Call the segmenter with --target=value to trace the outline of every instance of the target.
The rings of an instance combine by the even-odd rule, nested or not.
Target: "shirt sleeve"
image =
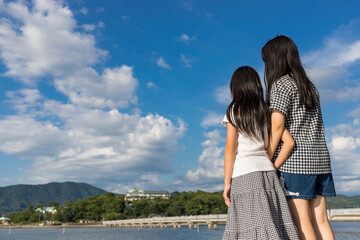
[[[283,82],[275,82],[272,87],[271,89],[270,98],[270,109],[279,111],[280,112],[286,116],[287,115],[290,108],[292,95],[290,86]]]
[[[222,125],[226,127],[228,122],[229,122],[227,118],[226,113],[222,121],[221,122]]]

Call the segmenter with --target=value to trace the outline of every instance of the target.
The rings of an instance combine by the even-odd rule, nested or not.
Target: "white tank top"
[[[238,132],[238,140],[237,151],[235,160],[233,170],[232,178],[252,172],[259,171],[270,171],[275,169],[267,154],[266,148],[268,143],[263,141],[256,140],[249,137]],[[229,121],[225,115],[222,121],[222,125],[226,126]]]

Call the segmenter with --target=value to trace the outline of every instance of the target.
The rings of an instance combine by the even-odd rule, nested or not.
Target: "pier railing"
[[[360,221],[360,208],[346,208],[342,209],[328,209],[327,211],[330,221]]]
[[[196,228],[200,225],[208,225],[209,230],[210,228],[216,229],[218,224],[225,224],[227,215],[225,214],[219,214],[217,215],[206,215],[190,216],[168,217],[158,217],[138,219],[119,220],[109,221],[103,221],[103,225],[110,227],[157,227],[166,228],[169,226],[173,226],[173,228],[179,228],[183,225],[187,225],[190,229],[192,228]]]
[[[166,227],[171,226],[174,228],[179,228],[182,226],[187,226],[191,229],[192,228],[196,228],[200,225],[207,225],[209,229],[216,229],[218,225],[226,224],[227,214],[219,214],[217,215],[207,215],[189,216],[167,217],[158,217],[138,219],[117,220],[109,221],[103,221],[103,225],[110,227],[138,227],[142,228],[147,227],[153,228],[152,227],[168,228]],[[330,221],[360,221],[360,208],[351,208],[347,209],[328,209],[328,216]]]

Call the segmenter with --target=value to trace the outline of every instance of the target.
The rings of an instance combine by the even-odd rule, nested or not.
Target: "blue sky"
[[[360,6],[357,1],[296,1],[191,1],[187,0],[169,1],[57,1],[53,0],[15,1],[0,0],[0,155],[1,166],[0,186],[70,181],[86,182],[110,191],[124,193],[133,186],[149,190],[198,190],[215,191],[223,189],[223,156],[226,130],[219,124],[229,101],[228,84],[233,71],[241,65],[251,65],[263,76],[263,63],[261,59],[261,47],[270,39],[279,34],[285,34],[292,38],[298,46],[306,70],[320,92],[328,146],[331,154],[337,192],[349,195],[360,194],[360,67]]]

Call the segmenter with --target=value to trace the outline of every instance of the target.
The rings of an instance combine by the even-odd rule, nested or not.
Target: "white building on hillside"
[[[131,189],[130,188],[125,196],[125,200],[128,201],[132,201],[144,199],[156,199],[154,198],[169,199],[170,197],[170,195],[168,191],[148,191],[142,190],[135,188]]]

